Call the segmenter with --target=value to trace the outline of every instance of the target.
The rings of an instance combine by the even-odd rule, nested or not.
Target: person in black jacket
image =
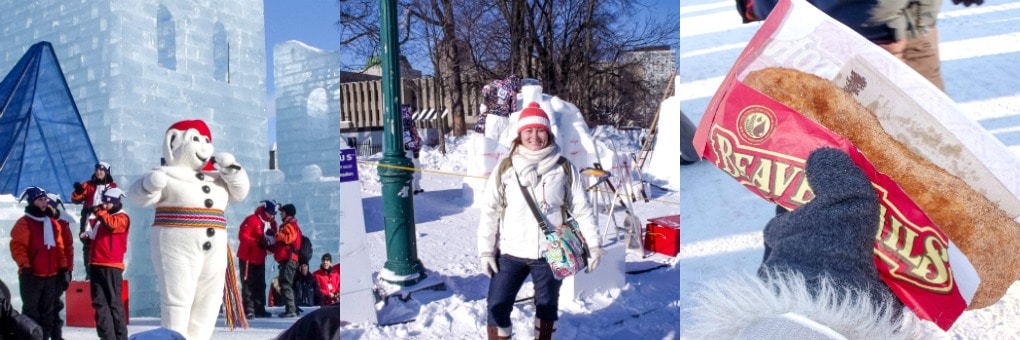
[[[300,264],[298,272],[295,276],[294,281],[295,300],[298,307],[307,306],[305,307],[318,306],[320,300],[319,291],[314,275],[310,272],[307,264]],[[298,308],[298,313],[302,312],[300,308]]]
[[[19,340],[24,339],[37,340],[43,338],[43,333],[41,327],[31,319],[24,315],[19,313],[11,304],[11,295],[10,291],[4,282],[0,279],[0,340]]]

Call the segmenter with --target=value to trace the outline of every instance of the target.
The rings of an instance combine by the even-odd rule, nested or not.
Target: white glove
[[[491,278],[495,273],[498,273],[498,266],[495,258],[491,256],[481,256],[481,266],[483,273],[487,276]]]
[[[143,175],[143,180],[142,185],[143,189],[149,193],[153,193],[162,191],[167,185],[168,181],[168,176],[162,168],[157,168]]]
[[[236,159],[232,154],[225,152],[221,152],[214,156],[216,164],[217,164],[221,173],[232,173],[238,171],[241,167],[236,163]]]
[[[585,273],[590,273],[594,271],[597,267],[599,263],[601,257],[604,251],[600,248],[595,249],[591,249],[589,252],[588,266]]]

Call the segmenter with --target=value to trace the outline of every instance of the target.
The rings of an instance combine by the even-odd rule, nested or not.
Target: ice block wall
[[[285,173],[288,181],[300,180],[304,166],[312,164],[316,165],[321,169],[323,176],[334,177],[339,176],[340,116],[340,58],[339,53],[317,49],[296,41],[287,41],[273,47],[274,83],[276,100],[278,157],[280,169]]]
[[[276,99],[277,130],[276,137],[278,149],[279,167],[284,174],[284,182],[271,184],[268,189],[273,197],[283,203],[293,203],[297,209],[297,217],[303,232],[313,243],[313,257],[310,263],[311,270],[315,270],[319,265],[322,254],[328,252],[335,261],[339,261],[340,230],[338,218],[339,211],[340,119],[340,62],[339,53],[321,50],[296,41],[287,41],[273,47],[274,77],[274,91]],[[267,269],[271,276],[278,273]],[[345,194],[361,195],[357,192]]]
[[[247,201],[228,207],[227,215],[232,244],[236,250],[236,228],[264,194],[262,184],[268,161],[267,119],[264,112],[266,89],[263,2],[258,0],[234,0],[204,1],[110,0],[82,1],[40,0],[29,3],[11,0],[0,2],[0,63],[0,72],[6,74],[31,44],[44,40],[51,42],[99,159],[111,163],[113,177],[122,186],[128,186],[146,170],[160,165],[161,145],[165,130],[174,122],[185,119],[203,119],[209,124],[216,149],[233,153],[252,179],[252,190]],[[148,235],[154,209],[129,206],[125,207],[132,218],[125,276],[131,283],[131,311],[133,315],[154,316],[158,314],[158,294],[149,256]],[[0,277],[10,286],[18,281],[11,261],[0,261]],[[80,242],[75,245],[80,269]],[[83,278],[83,271],[76,269],[75,278]]]

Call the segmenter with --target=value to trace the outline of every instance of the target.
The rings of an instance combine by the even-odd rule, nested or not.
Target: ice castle
[[[184,119],[203,119],[209,124],[216,149],[233,153],[252,178],[252,189],[247,201],[228,207],[228,223],[234,249],[238,224],[270,190],[265,182],[279,182],[283,175],[268,169],[268,132],[265,111],[266,81],[263,0],[175,1],[141,0],[105,0],[83,1],[40,0],[31,2],[4,0],[0,2],[0,45],[5,47],[0,54],[0,69],[5,75],[31,45],[42,40],[52,44],[99,159],[110,162],[115,180],[125,188],[146,170],[160,165],[161,144],[165,130],[174,122]],[[158,314],[159,299],[148,249],[148,230],[153,218],[152,209],[140,209],[129,204],[125,207],[132,218],[125,278],[130,281],[132,315],[153,316]],[[9,243],[9,231],[24,205],[6,201],[0,203],[0,242]],[[0,276],[9,287],[18,287],[14,261],[0,261]],[[75,279],[82,279],[81,244],[76,241]],[[77,220],[77,208],[70,213]]]

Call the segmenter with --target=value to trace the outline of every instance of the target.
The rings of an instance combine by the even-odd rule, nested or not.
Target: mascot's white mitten
[[[233,174],[240,170],[240,166],[236,164],[236,159],[232,154],[225,152],[219,152],[214,157],[216,163],[219,167],[219,171],[223,174]]]
[[[161,191],[166,187],[168,180],[166,173],[161,169],[157,168],[143,175],[143,180],[142,185],[145,190],[150,193],[157,193]]]
[[[166,132],[163,147],[164,165],[145,174],[131,186],[130,195],[134,202],[142,206],[156,205],[156,213],[150,233],[150,251],[160,291],[161,326],[185,335],[190,339],[211,339],[222,301],[227,263],[227,236],[224,210],[228,203],[244,200],[249,190],[249,182],[246,172],[229,152],[213,155],[212,137],[208,126],[201,120],[188,120],[175,123]],[[218,171],[213,168],[214,163],[220,167]]]

